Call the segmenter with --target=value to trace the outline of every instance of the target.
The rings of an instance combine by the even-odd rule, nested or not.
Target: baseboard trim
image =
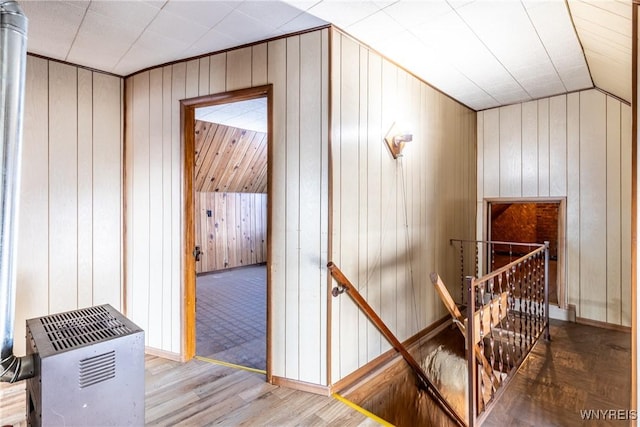
[[[145,347],[145,354],[162,358],[179,362],[184,362],[181,354],[167,351],[150,347]]]
[[[311,393],[325,396],[329,396],[331,395],[329,387],[322,385],[315,384],[297,380],[286,378],[273,375],[271,378],[271,384],[279,386],[298,390]]]
[[[631,327],[627,326],[619,325],[606,322],[599,321],[578,317],[576,319],[576,323],[591,326],[597,327],[610,330],[618,331],[622,332],[631,333]]]
[[[568,309],[564,309],[550,303],[549,308],[549,317],[552,319],[571,322],[576,322],[575,310],[575,306],[569,306]]]
[[[329,387],[331,394],[336,393],[342,393],[356,384],[367,378],[380,368],[386,365],[391,361],[401,356],[393,347],[366,364],[336,382]],[[451,324],[451,317],[446,315],[411,337],[404,341],[403,344],[407,349],[421,340],[421,339],[436,335],[443,329]]]

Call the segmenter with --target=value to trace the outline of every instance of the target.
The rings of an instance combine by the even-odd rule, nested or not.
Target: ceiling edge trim
[[[244,44],[220,50],[172,61],[148,67],[134,72],[123,77],[127,79],[141,73],[149,71],[154,69],[199,59],[214,55],[228,52],[265,43],[296,36],[318,31],[325,29],[330,28],[332,24],[323,25],[307,29],[277,36]]]
[[[587,59],[584,46],[576,28],[571,8],[569,4],[569,0],[565,0],[565,5],[575,36],[580,46],[581,52],[587,68],[591,82],[592,86],[596,88],[593,78],[589,62]]]
[[[508,104],[498,106],[480,110],[477,112],[489,111],[498,108],[522,104],[555,97],[557,96],[566,95],[577,93],[590,90],[596,90],[602,93],[607,96],[612,98],[628,106],[631,106],[631,103],[607,91],[596,86],[591,86],[593,87],[589,87],[566,92],[563,92],[547,96],[537,98],[526,101],[519,102]]]
[[[67,61],[49,57],[42,55],[30,52],[26,55],[36,58],[59,63],[94,72],[107,75],[118,78],[122,79],[126,78],[124,76],[109,72],[90,67],[73,63]]]

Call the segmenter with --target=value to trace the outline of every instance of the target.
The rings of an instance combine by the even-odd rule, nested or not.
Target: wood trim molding
[[[196,339],[195,331],[196,279],[196,269],[195,262],[192,252],[195,245],[194,178],[195,154],[195,108],[266,97],[268,109],[268,141],[267,156],[268,194],[271,195],[272,169],[272,125],[273,121],[272,112],[272,85],[263,85],[249,88],[186,99],[180,101],[180,116],[181,144],[183,151],[183,247],[182,255],[183,264],[183,286],[182,290],[183,306],[181,325],[183,340],[181,346],[182,361],[187,361],[195,357]],[[267,207],[268,222],[267,243],[267,379],[270,380],[271,366],[271,282],[269,270],[271,263],[271,244],[270,233],[272,217],[272,199],[268,196]]]
[[[150,347],[145,347],[145,354],[148,355],[162,358],[178,362],[183,362],[185,361],[181,354],[176,353],[158,349]]]
[[[631,327],[605,322],[584,318],[576,317],[576,323],[584,325],[597,327],[599,328],[611,330],[628,333],[631,333],[632,329]]]
[[[332,258],[333,254],[333,197],[333,159],[332,155],[333,113],[332,107],[333,95],[333,80],[331,76],[333,64],[332,65],[333,45],[333,31],[329,28],[328,35],[328,89],[327,108],[328,119],[327,152],[328,172],[327,208],[328,220],[327,247],[328,261]],[[332,295],[331,291],[333,279],[327,268],[326,294],[327,302],[326,349],[326,383],[331,385],[332,377]]]
[[[185,58],[156,65],[139,70],[125,76],[125,78],[128,78],[138,74],[158,68],[199,59],[214,55],[233,51],[245,48],[267,43],[281,39],[298,36],[304,34],[330,28],[332,24],[325,24],[320,26],[298,31],[261,40],[236,46],[231,47],[217,51],[209,52],[195,56]]]
[[[303,381],[295,380],[277,376],[271,376],[270,383],[274,385],[293,389],[311,393],[326,396],[331,396],[330,388],[326,386],[309,383]]]
[[[632,324],[631,329],[631,349],[632,353],[631,368],[631,408],[637,411],[638,405],[638,395],[637,391],[638,383],[638,374],[637,370],[638,358],[638,340],[637,336],[638,332],[637,281],[638,268],[637,261],[637,224],[638,204],[637,194],[638,188],[637,183],[638,175],[637,171],[638,141],[638,41],[639,34],[638,13],[638,3],[634,0],[634,4],[632,8],[632,102],[631,106],[632,110],[632,160],[631,207],[632,211],[631,216],[631,246],[630,250],[631,260],[631,305],[632,311],[631,320]]]

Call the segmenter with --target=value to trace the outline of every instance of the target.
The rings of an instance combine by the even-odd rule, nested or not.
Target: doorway
[[[531,243],[543,243],[549,240],[549,302],[564,309],[564,200],[496,200],[488,202],[488,240],[493,241]],[[503,266],[525,254],[519,252],[513,248],[508,249],[504,246],[496,245],[496,249],[491,262],[493,269]],[[501,248],[506,250],[501,252]]]
[[[185,154],[185,289],[185,360],[196,356],[204,360],[231,365],[270,375],[269,326],[270,279],[268,275],[270,230],[270,163],[271,85],[182,101]]]

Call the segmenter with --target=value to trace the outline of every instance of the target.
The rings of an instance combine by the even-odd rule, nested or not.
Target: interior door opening
[[[270,261],[269,246],[270,205],[269,201],[270,127],[270,86],[266,86],[183,101],[184,111],[185,153],[192,155],[191,159],[185,159],[185,170],[190,172],[185,179],[185,192],[191,196],[191,200],[185,200],[185,214],[187,218],[185,246],[185,360],[194,356],[214,362],[220,362],[266,374],[269,381],[269,286],[268,265]]]
[[[548,240],[550,244],[549,257],[549,303],[564,308],[564,205],[562,200],[509,200],[507,201],[492,201],[488,203],[488,240],[495,241],[533,243],[543,243]],[[511,262],[521,254],[496,251],[493,258],[489,257],[493,268],[498,268]]]

